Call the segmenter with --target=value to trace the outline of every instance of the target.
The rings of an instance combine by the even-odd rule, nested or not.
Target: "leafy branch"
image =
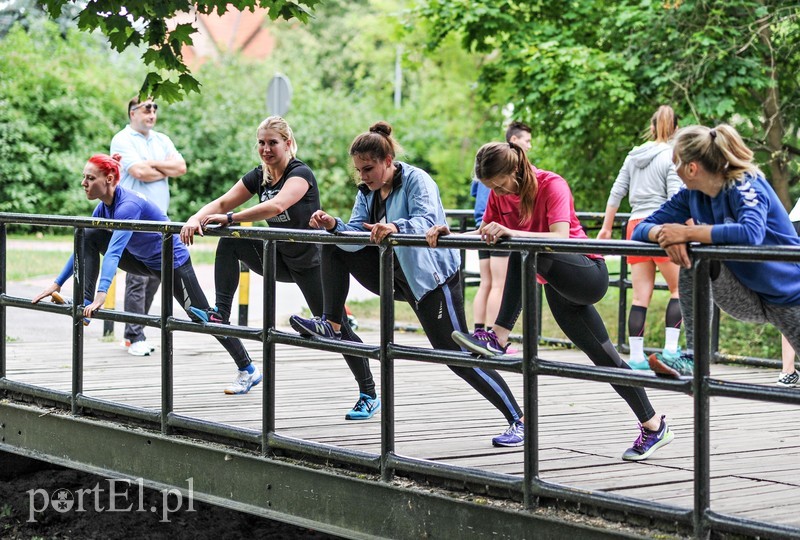
[[[220,15],[231,9],[254,11],[256,7],[266,8],[271,19],[297,19],[304,23],[309,22],[310,12],[322,0],[202,0],[196,3],[185,0],[143,0],[135,2],[123,2],[119,0],[94,0],[87,3],[77,16],[77,22],[80,29],[87,32],[98,30],[107,37],[112,48],[121,52],[129,47],[146,46],[145,50],[141,56],[143,63],[151,68],[139,91],[140,97],[153,96],[168,102],[180,101],[191,92],[199,93],[200,83],[193,76],[183,57],[182,50],[184,46],[192,45],[192,34],[197,31],[195,18],[194,23],[169,24],[178,13],[191,13],[209,14],[215,11]],[[56,20],[70,0],[45,0],[44,4],[50,17]]]

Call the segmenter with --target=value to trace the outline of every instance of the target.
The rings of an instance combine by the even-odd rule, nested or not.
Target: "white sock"
[[[630,357],[630,361],[640,361],[645,359],[644,350],[643,351],[644,341],[644,337],[629,337]]]
[[[664,348],[667,352],[672,353],[676,353],[678,350],[678,343],[680,335],[680,328],[665,328],[665,344]]]

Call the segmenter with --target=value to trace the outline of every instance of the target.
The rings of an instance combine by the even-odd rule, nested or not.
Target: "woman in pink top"
[[[575,212],[571,191],[566,181],[555,173],[537,169],[529,162],[525,153],[519,146],[507,143],[488,143],[479,150],[475,162],[475,176],[492,190],[480,229],[467,234],[478,234],[491,246],[504,237],[566,238],[587,238]],[[602,320],[593,305],[605,295],[609,284],[607,268],[602,256],[558,253],[539,253],[537,268],[553,316],[568,338],[598,366],[631,369],[620,357],[610,340]],[[521,254],[515,251],[510,258],[502,305],[492,330],[467,334],[454,331],[452,339],[471,352],[488,357],[503,354],[508,346],[508,337],[521,311]],[[613,385],[614,390],[628,403],[640,423],[640,434],[633,446],[622,455],[623,459],[636,461],[648,458],[653,452],[673,439],[673,435],[663,417],[656,414],[643,388]],[[492,442],[497,446],[518,446],[524,442],[524,419],[519,419]],[[427,234],[430,245],[436,246],[438,236],[451,233],[445,225],[430,228]]]

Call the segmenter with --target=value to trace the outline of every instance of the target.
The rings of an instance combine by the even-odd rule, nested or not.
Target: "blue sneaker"
[[[200,322],[222,324],[230,324],[229,321],[224,320],[218,310],[217,307],[202,309],[191,306],[189,308],[190,316],[192,315]]]
[[[303,318],[296,315],[291,315],[289,321],[291,326],[300,334],[307,337],[315,336],[333,339],[341,339],[341,333],[335,331],[329,322],[323,317]]]
[[[513,423],[512,423],[504,433],[492,439],[493,446],[500,447],[514,447],[524,445],[525,427],[524,422],[517,420]]]
[[[628,360],[627,364],[628,364],[631,369],[636,370],[650,370],[649,362],[647,358],[643,358],[639,360]]]
[[[258,368],[253,363],[254,371],[251,373],[246,370],[238,370],[237,377],[232,384],[224,389],[224,393],[229,395],[244,394],[248,393],[251,388],[257,385],[262,381],[263,377]]]
[[[479,356],[490,358],[494,356],[502,355],[507,352],[508,345],[504,346],[500,345],[497,337],[494,331],[480,329],[471,334],[458,331],[453,331],[451,335],[456,344]]]
[[[665,350],[660,353],[655,353],[650,355],[648,360],[650,367],[658,376],[679,378],[683,376],[692,377],[694,362],[692,354],[678,352],[674,353],[670,353]]]
[[[381,406],[380,399],[377,397],[373,398],[366,394],[361,393],[359,398],[353,408],[346,414],[345,419],[348,420],[365,420],[371,418],[375,413],[379,411]]]
[[[665,416],[662,416],[660,426],[657,431],[651,431],[645,428],[640,424],[640,429],[641,433],[631,448],[627,449],[622,456],[622,460],[633,461],[639,461],[647,459],[654,452],[659,448],[669,443],[674,439],[674,435],[669,428],[665,420]]]

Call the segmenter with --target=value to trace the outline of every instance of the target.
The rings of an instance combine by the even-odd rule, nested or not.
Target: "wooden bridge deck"
[[[657,412],[667,415],[676,439],[644,463],[624,463],[619,457],[637,436],[636,421],[629,409],[607,384],[550,377],[540,377],[540,434],[541,478],[582,489],[607,491],[690,509],[693,501],[693,414],[691,397],[666,391],[648,391]],[[800,527],[800,514],[795,509],[800,492],[800,440],[796,406],[714,397],[711,412],[712,509],[747,518]],[[396,364],[396,447],[399,454],[506,473],[522,475],[522,449],[493,449],[490,439],[505,428],[504,420],[497,411],[445,367],[399,360]],[[345,422],[344,414],[357,398],[357,388],[341,356],[308,349],[278,345],[276,396],[278,432],[285,435],[370,452],[380,451],[380,428],[377,418],[364,422]],[[245,396],[225,396],[221,390],[235,377],[234,365],[211,336],[176,333],[174,354],[175,412],[196,418],[259,430],[262,398],[260,386]],[[96,333],[86,338],[84,390],[90,396],[153,409],[160,408],[160,357],[134,358],[113,343],[100,340]],[[28,340],[7,343],[9,379],[69,391],[71,378],[69,343]],[[772,384],[776,375],[774,370],[717,365],[711,367],[714,377],[732,381]],[[539,354],[544,358],[588,364],[584,355],[576,351],[542,349]],[[423,335],[397,333],[399,343],[428,346]],[[509,374],[505,375],[521,403],[521,376]],[[259,343],[246,344],[260,366]],[[377,343],[377,333],[365,332],[361,335],[366,343]],[[148,330],[151,342],[158,343],[158,331]],[[378,381],[379,365],[374,361],[373,370]]]

